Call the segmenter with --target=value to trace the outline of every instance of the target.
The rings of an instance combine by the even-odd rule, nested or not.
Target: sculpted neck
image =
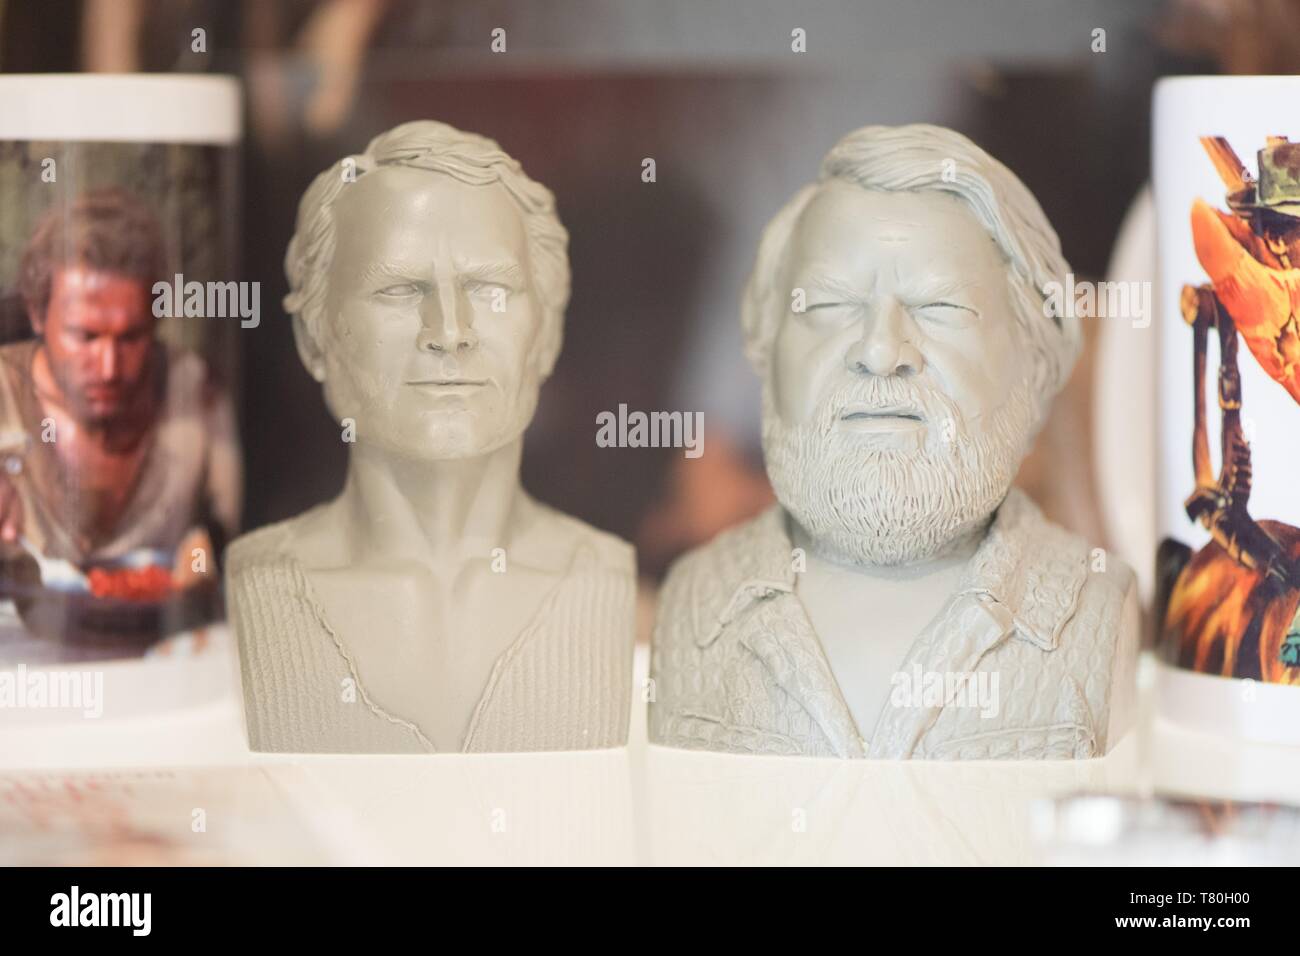
[[[371,445],[357,443],[350,455],[347,480],[340,500],[354,550],[359,557],[381,557],[386,560],[412,560],[442,569],[470,557],[486,558],[494,547],[506,547],[509,534],[516,529],[529,502],[518,479],[523,436],[481,457],[440,461],[414,460]]]

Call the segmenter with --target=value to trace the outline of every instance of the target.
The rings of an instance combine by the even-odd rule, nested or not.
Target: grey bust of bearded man
[[[1008,168],[950,129],[915,125],[861,128],[842,139],[824,159],[818,181],[797,192],[765,230],[741,312],[748,354],[763,383],[763,452],[778,504],[681,559],[670,572],[660,602],[652,659],[651,740],[666,745],[734,752],[892,758],[1084,758],[1112,749],[1131,720],[1139,608],[1132,571],[1045,518],[1012,481],[1081,347],[1077,317],[1059,312],[1047,291],[1068,272],[1056,235],[1033,196]]]

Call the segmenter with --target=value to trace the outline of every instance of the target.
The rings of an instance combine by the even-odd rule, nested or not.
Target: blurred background
[[[331,496],[341,487],[346,451],[315,384],[300,367],[279,301],[286,288],[282,264],[299,197],[313,175],[400,121],[434,118],[490,136],[554,191],[570,234],[573,289],[563,352],[528,436],[523,478],[534,496],[636,543],[648,586],[677,554],[761,509],[770,499],[759,450],[759,383],[743,357],[737,307],[763,225],[798,187],[813,178],[822,155],[845,132],[868,123],[932,122],[959,129],[997,156],[1028,184],[1055,225],[1077,278],[1104,278],[1122,220],[1148,177],[1151,87],[1157,76],[1181,73],[1293,72],[1300,7],[1295,0],[873,0],[652,0],[42,0],[0,0],[0,72],[130,71],[233,74],[243,79],[246,109],[239,279],[262,282],[263,322],[237,334],[239,404],[247,474],[245,528],[285,518]],[[1087,350],[1020,480],[1054,518],[1104,545],[1114,538],[1100,506],[1091,433],[1099,328],[1091,323]],[[704,412],[705,454],[688,460],[679,449],[597,448],[595,416],[622,403],[631,409]],[[656,182],[641,181],[645,158],[656,160]],[[796,28],[806,32],[806,53],[791,50]],[[1134,383],[1133,403],[1149,403],[1143,383]],[[504,53],[491,48],[496,29],[504,30]]]

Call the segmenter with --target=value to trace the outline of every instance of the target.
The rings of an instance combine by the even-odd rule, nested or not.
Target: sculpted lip
[[[925,420],[919,409],[912,406],[873,406],[862,404],[848,405],[841,413],[840,421],[858,424],[900,424],[904,423],[923,424]]]
[[[925,427],[925,419],[916,407],[908,405],[879,405],[853,404],[847,406],[840,412],[838,426],[850,432],[877,435],[915,433]]]
[[[409,381],[404,384],[418,387],[439,388],[477,388],[487,384],[486,379],[430,379]]]

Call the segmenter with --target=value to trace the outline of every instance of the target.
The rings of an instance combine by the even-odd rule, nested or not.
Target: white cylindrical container
[[[1160,81],[1154,97],[1153,172],[1159,248],[1157,518],[1160,539],[1155,616],[1161,669],[1159,708],[1161,715],[1194,728],[1266,742],[1300,744],[1300,414],[1300,173],[1300,77],[1186,77]]]
[[[241,91],[236,79],[215,75],[0,75],[0,465],[0,680],[21,673],[23,707],[37,719],[137,713],[210,698],[228,686],[228,642],[220,625],[219,553],[224,539],[235,534],[242,494],[242,468],[235,421],[240,304],[251,302],[237,269]],[[52,677],[58,669],[77,671],[96,701],[84,706],[40,704],[42,688],[81,685]],[[167,660],[154,672],[122,665],[141,658]],[[184,674],[186,659],[208,662],[193,674]],[[0,723],[23,716],[9,711]]]

